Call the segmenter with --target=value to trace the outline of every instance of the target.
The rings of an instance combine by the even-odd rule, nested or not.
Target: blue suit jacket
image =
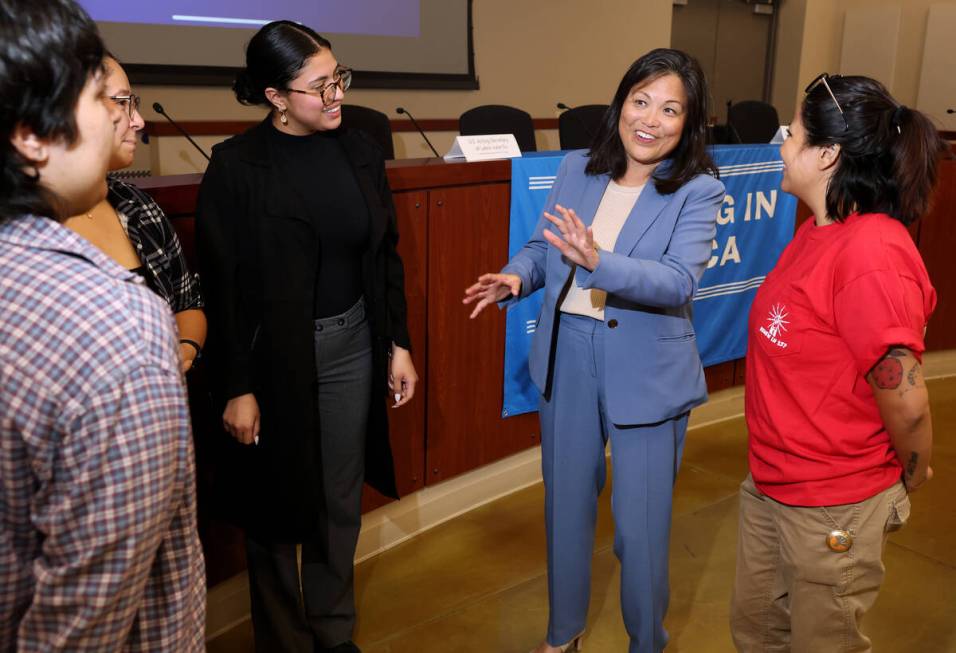
[[[600,264],[591,272],[574,266],[543,238],[543,229],[556,230],[542,215],[530,240],[501,271],[518,275],[522,279],[521,298],[544,286],[544,299],[529,357],[530,376],[540,391],[548,396],[553,345],[556,341],[556,320],[569,276],[573,271],[580,287],[606,290],[605,326],[605,383],[607,408],[611,421],[621,425],[654,423],[680,415],[706,400],[706,387],[691,319],[691,302],[711,254],[718,210],[724,198],[724,184],[708,175],[699,175],[671,195],[659,195],[650,179],[620,232],[613,251],[600,251]],[[590,225],[610,180],[608,175],[586,176],[587,154],[577,150],[564,157],[544,210],[555,214],[555,203],[575,210],[584,223]]]

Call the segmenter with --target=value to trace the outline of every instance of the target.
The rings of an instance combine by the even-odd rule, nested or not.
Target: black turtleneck
[[[368,246],[369,230],[369,216],[366,203],[345,152],[334,132],[319,132],[306,136],[292,136],[272,128],[273,144],[282,164],[282,173],[290,184],[306,202],[319,241],[319,264],[315,288],[313,314],[315,318],[332,316],[345,312],[357,302],[362,295],[362,258]]]

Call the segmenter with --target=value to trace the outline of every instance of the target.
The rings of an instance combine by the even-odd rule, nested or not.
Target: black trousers
[[[354,577],[353,561],[361,522],[361,499],[364,476],[364,453],[372,378],[372,356],[370,331],[366,320],[364,299],[342,315],[315,320],[315,350],[323,464],[323,480],[328,518],[328,543],[304,542],[297,545],[246,539],[253,624],[257,653],[315,653],[351,640],[355,622]]]

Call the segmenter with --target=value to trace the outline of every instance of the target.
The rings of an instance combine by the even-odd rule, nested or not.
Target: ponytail
[[[890,151],[892,159],[892,176],[895,181],[897,201],[892,214],[905,224],[912,223],[929,210],[937,177],[937,169],[940,156],[947,148],[934,125],[923,113],[901,105],[894,110],[890,122]]]
[[[801,118],[807,131],[807,143],[811,146],[840,145],[840,156],[826,192],[826,210],[831,218],[841,221],[852,213],[885,213],[908,225],[924,214],[929,208],[936,180],[939,156],[948,149],[930,120],[923,113],[897,103],[882,84],[870,78],[833,76],[827,78],[833,97],[819,84],[808,93],[801,107]]]

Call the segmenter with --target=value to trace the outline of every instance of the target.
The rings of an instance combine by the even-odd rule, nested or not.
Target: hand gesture
[[[567,209],[560,205],[555,205],[555,210],[561,215],[559,217],[547,212],[543,215],[559,230],[560,236],[549,230],[544,230],[543,235],[548,242],[560,251],[562,255],[577,265],[593,271],[599,262],[599,255],[594,242],[592,229],[584,225],[573,209]]]
[[[510,296],[519,296],[521,289],[521,280],[519,276],[512,274],[487,273],[480,276],[477,282],[466,289],[463,304],[470,304],[477,301],[477,304],[470,315],[470,319],[474,319],[484,308],[490,304],[505,300]]]

